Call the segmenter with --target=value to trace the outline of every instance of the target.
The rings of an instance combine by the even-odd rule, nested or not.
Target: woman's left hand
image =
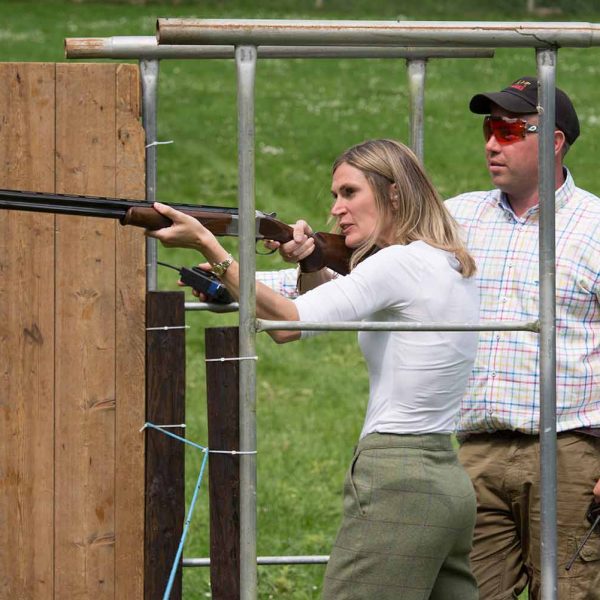
[[[212,233],[207,229],[196,219],[167,205],[155,202],[152,207],[158,212],[173,221],[171,225],[157,230],[146,230],[145,234],[149,237],[155,238],[159,240],[167,247],[182,247],[196,249],[202,251],[208,246],[215,243],[216,239]]]

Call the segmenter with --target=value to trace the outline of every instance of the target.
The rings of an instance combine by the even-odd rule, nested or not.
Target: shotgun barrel
[[[79,195],[58,194],[50,193],[0,189],[0,208],[9,209],[86,216],[123,219],[130,208],[152,208],[149,202],[107,197]],[[198,210],[237,215],[237,209],[229,207],[210,206],[186,204],[169,204],[174,208],[185,212],[189,210]]]

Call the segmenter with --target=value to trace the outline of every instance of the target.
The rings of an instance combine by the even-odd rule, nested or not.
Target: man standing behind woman
[[[468,562],[475,516],[475,495],[467,474],[459,464],[450,439],[475,355],[478,340],[476,332],[440,332],[363,331],[357,336],[368,366],[370,386],[369,401],[360,440],[345,481],[344,516],[326,571],[323,596],[327,600],[476,600],[479,593]],[[456,225],[413,153],[402,144],[389,140],[373,140],[348,149],[333,165],[331,213],[344,235],[346,245],[354,249],[350,274],[328,282],[292,301],[257,283],[256,311],[259,318],[327,323],[341,321],[472,322],[478,321],[478,294],[474,280],[475,263],[462,244]],[[239,265],[199,222],[166,206],[155,203],[155,208],[174,222],[170,227],[146,233],[168,245],[200,250],[232,294],[239,298]],[[278,343],[308,337],[310,332],[278,331],[269,333]]]
[[[585,516],[600,475],[600,199],[576,186],[571,174],[563,165],[564,156],[580,134],[579,118],[568,95],[558,88],[555,96],[554,171],[556,238],[556,338],[558,597],[573,600],[590,600],[594,576],[600,567],[600,532],[595,532],[569,572],[564,569],[589,527]],[[461,441],[460,457],[471,477],[478,495],[478,515],[472,559],[483,599],[502,599],[518,593],[528,584],[531,598],[540,599],[540,571],[539,376],[539,340],[536,334],[525,332],[487,332],[481,336],[476,364],[461,410],[459,429]],[[496,190],[464,194],[446,203],[464,229],[468,247],[476,258],[482,299],[481,320],[536,320],[539,311],[538,266],[539,209],[537,79],[523,76],[501,91],[474,95],[469,105],[472,112],[482,115],[487,167]]]

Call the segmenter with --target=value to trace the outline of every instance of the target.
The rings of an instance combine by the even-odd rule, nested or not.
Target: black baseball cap
[[[521,77],[499,92],[477,94],[471,99],[469,107],[472,112],[478,114],[490,114],[492,102],[510,113],[525,114],[537,113],[538,81],[536,77]],[[573,144],[580,133],[580,126],[576,111],[567,94],[558,88],[555,88],[556,92],[555,101],[555,113],[556,127],[563,132],[569,145]]]

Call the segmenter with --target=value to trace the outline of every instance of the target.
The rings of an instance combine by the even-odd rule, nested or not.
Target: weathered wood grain
[[[54,593],[53,573],[54,565],[53,539],[54,449],[54,226],[55,218],[51,215],[1,212],[0,220],[0,598],[52,598]],[[31,64],[3,63],[0,69],[0,187],[54,191],[54,111],[55,68],[53,64]]]

